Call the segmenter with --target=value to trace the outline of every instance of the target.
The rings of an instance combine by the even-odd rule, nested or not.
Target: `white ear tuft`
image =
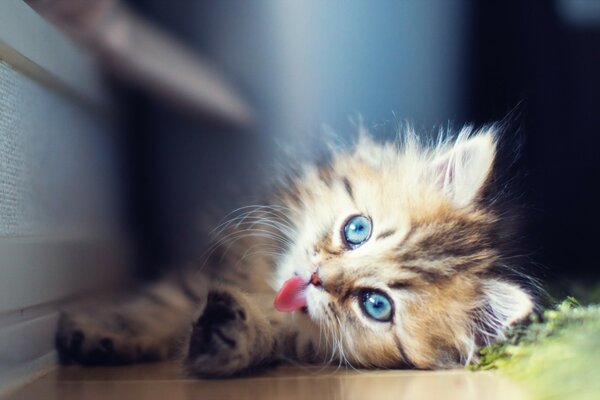
[[[382,152],[382,148],[373,138],[369,131],[361,125],[359,129],[358,141],[354,151],[354,156],[359,159],[371,165],[376,166],[381,163]]]
[[[493,131],[488,131],[471,136],[471,128],[464,128],[451,148],[433,159],[431,169],[434,181],[453,202],[458,207],[463,207],[472,203],[485,184],[492,168],[495,156],[496,146]]]
[[[368,129],[361,124],[358,128],[358,133],[357,148],[359,149],[362,147],[371,147],[375,145],[376,144],[371,134]]]
[[[477,333],[479,336],[479,344],[487,344],[497,339],[502,338],[506,329],[513,324],[526,318],[534,310],[534,304],[531,295],[516,284],[498,280],[489,280],[484,282],[483,289],[484,297],[483,301],[485,305],[483,312],[478,322]]]

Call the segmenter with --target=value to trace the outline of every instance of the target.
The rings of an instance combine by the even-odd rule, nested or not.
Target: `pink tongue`
[[[277,294],[273,304],[278,311],[285,312],[291,312],[306,306],[307,304],[304,290],[308,283],[303,278],[296,276],[285,282]]]

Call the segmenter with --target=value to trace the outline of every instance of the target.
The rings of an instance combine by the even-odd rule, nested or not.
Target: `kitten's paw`
[[[63,313],[60,318],[55,342],[60,362],[64,364],[76,363],[84,365],[117,365],[128,364],[136,362],[153,361],[161,359],[160,349],[153,349],[143,345],[136,337],[138,333],[135,326],[117,313],[109,315],[100,315],[96,314],[92,317],[83,313],[79,314]]]
[[[208,296],[206,306],[202,314],[194,324],[189,339],[188,352],[184,362],[186,370],[192,375],[202,377],[223,377],[237,374],[266,360],[271,354],[273,347],[273,340],[264,316],[256,309],[238,292],[223,290],[210,291]]]

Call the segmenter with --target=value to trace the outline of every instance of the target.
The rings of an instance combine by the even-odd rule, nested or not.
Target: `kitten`
[[[87,313],[63,313],[57,335],[57,347],[63,363],[73,361],[84,364],[115,364],[164,359],[181,350],[186,371],[202,378],[231,376],[281,359],[310,363],[345,363],[356,367],[437,369],[461,366],[473,361],[478,348],[503,337],[506,328],[526,317],[534,308],[533,296],[523,282],[513,282],[514,270],[502,250],[512,244],[503,224],[506,216],[497,213],[491,186],[496,153],[496,135],[493,126],[476,132],[467,126],[454,137],[426,147],[410,131],[401,142],[376,143],[363,131],[353,149],[334,152],[328,164],[306,167],[279,189],[270,204],[243,209],[216,230],[218,238],[209,251],[207,267],[194,272],[190,270],[144,290],[140,295],[118,307]]]

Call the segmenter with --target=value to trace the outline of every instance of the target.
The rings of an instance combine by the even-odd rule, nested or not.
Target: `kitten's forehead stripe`
[[[437,283],[442,281],[448,278],[448,276],[440,272],[436,271],[432,269],[428,269],[415,266],[405,266],[400,267],[404,270],[412,272],[416,274],[423,279],[426,283]]]
[[[442,215],[413,225],[411,231],[417,234],[415,240],[408,241],[405,239],[397,248],[397,260],[403,269],[410,270],[421,275],[424,280],[431,283],[445,279],[459,272],[485,269],[495,262],[496,255],[491,238],[491,224],[488,219],[476,217],[466,218],[460,215],[452,217]]]
[[[344,176],[343,181],[344,187],[347,193],[352,200],[354,200],[353,189],[353,188],[348,178]]]
[[[398,290],[403,290],[409,288],[413,286],[415,282],[412,280],[396,280],[388,283],[388,287]]]
[[[324,166],[319,167],[317,171],[319,179],[328,187],[331,187],[333,182],[334,171],[332,167],[328,165],[324,165]]]
[[[393,235],[397,232],[396,231],[392,229],[391,229],[380,233],[376,238],[376,240],[384,239]]]

